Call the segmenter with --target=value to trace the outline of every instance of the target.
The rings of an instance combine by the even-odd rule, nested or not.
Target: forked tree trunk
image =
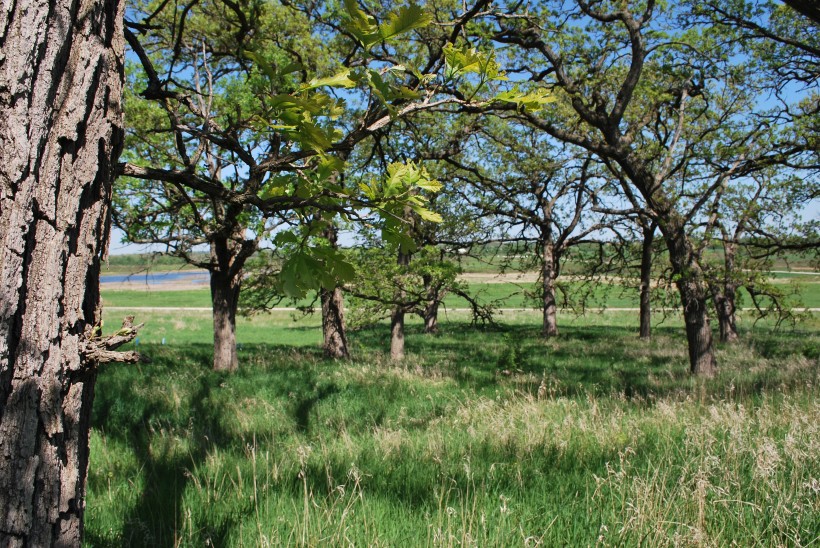
[[[320,289],[320,297],[322,317],[323,339],[323,347],[324,355],[329,358],[340,359],[348,358],[349,354],[344,317],[344,302],[342,290],[339,286],[331,290]],[[337,248],[337,228],[330,223],[327,228],[323,231],[323,235],[334,249]]]
[[[735,255],[736,249],[734,243],[726,243],[724,246],[724,278],[722,290],[713,292],[713,298],[719,323],[720,342],[729,343],[736,342],[739,338],[736,322],[736,302],[737,284],[735,280]]]
[[[405,354],[404,328],[405,314],[405,307],[401,304],[395,305],[391,318],[391,336],[390,351],[391,359],[395,361],[403,361]],[[410,255],[398,251],[397,263],[401,266],[406,267],[410,261]],[[402,303],[407,293],[402,289],[399,289],[396,293],[396,302]]]
[[[29,0],[4,4],[0,12],[0,295],[0,546],[79,546],[82,538],[89,448],[89,424],[98,360],[88,352],[99,338],[93,327],[99,325],[99,269],[109,238],[111,187],[114,166],[121,150],[123,133],[120,105],[123,73],[122,2],[92,0],[62,1]]]
[[[652,251],[653,242],[656,229],[656,225],[653,223],[648,226],[643,226],[643,232],[642,253],[640,271],[640,319],[639,338],[647,340],[651,339],[651,282],[652,260],[653,256]]]
[[[329,358],[344,359],[349,357],[348,345],[345,332],[343,295],[341,288],[337,287],[332,290],[320,289],[320,298],[322,310],[323,345],[324,355]]]
[[[238,360],[236,342],[236,319],[241,281],[241,276],[232,276],[220,270],[211,271],[210,282],[213,313],[214,347],[214,356],[213,367],[215,371],[235,371],[238,367]]]
[[[731,343],[736,342],[739,338],[736,322],[735,295],[736,290],[733,284],[726,284],[723,291],[713,291],[713,300],[719,325],[719,333],[720,341],[724,343]]]
[[[557,306],[555,288],[555,284],[557,276],[557,271],[554,254],[554,245],[550,239],[546,239],[542,244],[542,269],[543,315],[542,335],[546,338],[558,336],[557,315]]]

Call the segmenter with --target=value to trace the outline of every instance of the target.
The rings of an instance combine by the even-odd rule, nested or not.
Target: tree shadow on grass
[[[208,455],[215,451],[242,454],[247,443],[242,435],[226,430],[224,408],[218,404],[226,398],[226,383],[259,381],[260,369],[247,364],[233,375],[211,371],[212,353],[210,345],[187,344],[183,352],[167,347],[146,345],[145,352],[153,357],[153,363],[129,370],[103,371],[97,386],[98,392],[93,411],[92,425],[108,438],[119,442],[132,450],[140,479],[133,484],[141,489],[137,501],[123,518],[123,527],[115,542],[121,546],[175,546],[182,537],[216,546],[227,545],[228,536],[251,510],[249,501],[241,503],[248,507],[237,509],[235,500],[231,512],[205,510],[206,514],[219,516],[221,521],[203,523],[202,515],[186,516],[183,511],[186,490],[198,489],[199,485],[191,482],[198,468],[205,466]],[[293,418],[295,430],[302,435],[308,435],[315,405],[340,391],[334,383],[320,383],[312,367],[322,367],[321,351],[298,352],[298,358],[307,364],[294,368],[294,350],[284,345],[247,345],[246,354],[254,360],[265,357],[272,361],[263,369],[269,373],[265,388],[274,387],[267,395],[282,401]],[[89,546],[110,546],[113,540],[93,533],[93,527],[86,536],[85,543]],[[174,361],[181,355],[185,356],[184,364]]]
[[[212,373],[199,375],[191,380],[197,384],[190,398],[190,415],[181,418],[164,398],[143,398],[131,393],[135,382],[153,387],[153,391],[162,392],[157,386],[168,373],[169,366],[157,365],[153,371],[148,368],[151,372],[141,378],[125,375],[109,376],[99,383],[98,397],[95,402],[92,424],[104,432],[107,437],[117,439],[133,450],[144,487],[136,503],[123,519],[124,527],[117,545],[139,547],[176,546],[186,523],[181,511],[182,503],[192,470],[203,463],[210,449],[226,444],[230,439],[221,427],[218,410],[209,405],[212,392],[218,389],[224,375]],[[220,523],[209,523],[205,529],[198,527],[197,537],[213,546],[225,545],[228,534],[238,518],[229,516]],[[85,542],[90,546],[105,546],[111,543],[88,534]],[[169,441],[171,431],[186,439],[185,450]]]
[[[656,326],[653,330],[653,342],[639,341],[634,327],[618,325],[565,326],[558,337],[544,341],[537,325],[504,325],[476,328],[466,323],[450,322],[437,336],[424,335],[421,325],[409,325],[406,331],[406,345],[412,369],[423,375],[428,373],[453,379],[462,389],[473,390],[480,394],[489,394],[502,387],[536,396],[544,380],[550,383],[550,393],[553,397],[604,396],[614,395],[637,401],[667,397],[692,388],[696,382],[701,383],[706,395],[726,398],[728,385],[734,385],[736,394],[758,396],[784,382],[792,383],[782,371],[758,371],[751,375],[738,368],[719,369],[718,377],[713,380],[694,379],[690,374],[684,332],[677,326]],[[760,358],[785,358],[802,355],[811,360],[819,353],[817,338],[798,333],[769,333],[760,331],[746,334],[741,344],[749,345]],[[384,353],[390,332],[382,324],[353,332],[351,339],[367,355]],[[803,382],[798,374],[793,380],[795,386]]]
[[[210,371],[211,345],[188,344],[184,348],[148,347],[155,363],[101,374],[94,409],[93,425],[134,450],[143,485],[116,544],[127,546],[162,546],[176,544],[190,518],[181,511],[185,493],[192,490],[192,475],[214,449],[241,455],[246,440],[225,428],[223,383],[251,385],[248,394],[281,405],[293,421],[287,433],[310,443],[318,436],[333,435],[337,417],[348,433],[372,444],[373,429],[396,418],[400,407],[409,406],[411,416],[423,430],[434,417],[451,411],[452,394],[470,393],[468,397],[495,397],[496,389],[536,397],[543,381],[551,382],[549,397],[579,397],[616,394],[643,401],[687,388],[688,375],[684,352],[672,368],[664,344],[686,344],[681,333],[675,327],[655,330],[662,342],[641,349],[642,362],[635,361],[636,336],[631,328],[600,326],[565,327],[557,339],[543,342],[537,326],[510,326],[477,330],[467,325],[452,326],[434,338],[423,333],[419,325],[408,328],[409,370],[429,370],[452,379],[456,386],[417,382],[404,375],[389,375],[373,382],[359,382],[356,376],[335,375],[359,363],[372,368],[371,355],[382,354],[387,335],[381,326],[351,334],[362,355],[347,364],[322,360],[320,348],[264,344],[243,346],[240,370],[230,377]],[[458,489],[468,488],[461,461],[405,463],[373,453],[367,462],[385,461],[364,479],[368,492],[413,507],[430,507],[434,502],[434,489],[444,477]],[[194,532],[184,538],[223,546],[243,518],[248,501],[236,503],[232,510],[195,510],[210,517],[194,516]],[[304,477],[318,497],[332,494],[331,478],[345,482],[351,465],[347,455],[321,465],[309,464]],[[545,450],[540,467],[545,475],[573,473],[576,459],[585,471],[601,469],[602,463],[615,458],[616,454],[578,455],[572,460],[562,460]],[[770,372],[752,373],[742,379],[733,379],[738,393],[757,394],[781,385],[783,377],[774,367]],[[787,352],[775,344],[783,338],[764,335],[750,344],[764,354]],[[186,390],[183,417],[167,392],[175,382]],[[303,484],[295,478],[279,487],[298,501]],[[403,400],[410,382],[425,405]],[[111,545],[111,541],[90,533],[85,540],[89,546]],[[494,488],[510,491],[518,479],[501,477]],[[714,393],[725,388],[727,379],[718,379],[709,385]],[[184,438],[183,449],[167,443],[174,435]],[[495,462],[497,448],[488,448],[487,462]],[[513,461],[517,458],[513,448],[499,457]],[[372,445],[361,450],[365,456],[377,449]],[[402,428],[411,429],[414,421],[404,421]],[[587,476],[578,472],[578,482]]]

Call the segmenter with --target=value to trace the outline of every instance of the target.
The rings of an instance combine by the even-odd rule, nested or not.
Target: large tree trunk
[[[214,371],[235,371],[238,367],[238,360],[236,344],[236,318],[242,278],[242,268],[235,263],[238,259],[232,251],[233,243],[224,237],[211,242],[212,265],[216,265],[210,272],[210,284],[213,314],[214,346],[214,354],[213,367]]]
[[[714,352],[713,338],[708,315],[708,305],[709,291],[700,266],[689,241],[682,227],[675,227],[671,222],[662,227],[669,251],[672,270],[680,293],[685,322],[691,373],[698,376],[712,377],[716,373],[717,363]]]
[[[342,290],[339,286],[331,290],[320,289],[320,297],[322,316],[323,340],[323,349],[326,357],[337,359],[349,358],[349,354],[344,317],[344,302]],[[331,224],[324,230],[323,235],[333,248],[337,248],[337,229]]]
[[[684,290],[682,283],[680,289],[684,312],[691,373],[700,376],[712,377],[716,372],[717,363],[714,355],[712,333],[706,309],[707,300],[700,296],[702,291],[693,287]]]
[[[320,298],[322,310],[323,346],[324,353],[326,357],[337,359],[349,358],[348,344],[345,332],[343,295],[341,288],[337,287],[332,290],[320,289]]]
[[[557,276],[557,268],[554,251],[554,245],[550,237],[546,237],[542,243],[542,267],[541,278],[542,276],[543,308],[543,318],[542,335],[546,338],[554,337],[558,335],[557,317],[557,306],[555,288],[555,284]]]
[[[238,360],[236,344],[236,318],[240,286],[240,280],[232,280],[230,276],[223,272],[217,270],[210,273],[210,284],[213,312],[214,346],[214,356],[213,367],[215,371],[235,371],[238,367]]]
[[[651,339],[651,280],[652,260],[653,256],[652,251],[656,225],[653,223],[643,226],[643,236],[640,272],[640,319],[639,338],[647,340]]]
[[[403,361],[405,354],[404,330],[405,308],[403,304],[396,304],[391,315],[391,338],[390,351],[391,359],[395,361]],[[400,266],[408,267],[410,260],[410,255],[399,251],[397,261]],[[405,289],[399,289],[396,293],[396,302],[402,303],[406,295]]]
[[[64,1],[28,0],[3,4],[0,16],[0,244],[0,546],[78,546],[82,539],[89,446],[89,424],[97,365],[102,361],[91,351],[99,339],[99,271],[109,235],[112,171],[121,150],[123,133],[120,105],[123,73],[122,2],[90,0]]]

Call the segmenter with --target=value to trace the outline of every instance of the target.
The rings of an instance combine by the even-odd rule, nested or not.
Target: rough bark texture
[[[217,371],[235,371],[238,367],[238,360],[236,344],[236,317],[242,278],[242,268],[231,268],[236,265],[236,254],[232,252],[233,242],[224,238],[212,241],[211,246],[212,263],[219,265],[210,272],[210,284],[213,313],[214,345],[214,357],[213,368]]]
[[[322,316],[323,340],[323,350],[326,357],[337,359],[345,359],[349,357],[348,344],[344,319],[344,304],[343,293],[341,287],[336,287],[332,290],[320,289],[320,297]],[[337,248],[337,228],[331,224],[323,231],[323,235],[333,248]]]
[[[642,253],[640,271],[640,319],[639,338],[647,340],[651,339],[651,280],[652,258],[652,249],[656,227],[653,224],[643,227],[643,232]]]
[[[217,371],[235,371],[238,367],[238,359],[236,345],[236,315],[237,311],[240,285],[238,280],[234,281],[222,272],[215,271],[211,273],[210,283],[213,311],[214,345],[214,357],[213,368]]]
[[[543,308],[543,318],[542,335],[547,338],[557,336],[558,334],[557,317],[557,306],[555,290],[555,283],[557,276],[557,270],[554,255],[554,246],[551,239],[547,238],[542,244],[542,267],[541,278],[542,276]]]
[[[100,317],[98,276],[109,234],[112,171],[121,150],[123,133],[120,103],[123,70],[122,3],[115,0],[27,0],[23,2],[6,2],[0,10],[0,215],[0,546],[79,546],[82,536],[89,447],[89,421],[94,390],[96,359],[89,352]]]
[[[677,228],[673,225],[672,230],[664,233],[670,256],[670,260],[681,298],[686,329],[691,374],[710,377],[716,373],[717,363],[714,352],[713,338],[708,315],[708,302],[709,292],[700,266],[682,227]],[[669,227],[669,225],[661,225],[662,230]]]
[[[716,372],[717,366],[713,348],[712,332],[708,317],[705,311],[706,300],[689,295],[689,291],[681,289],[681,294],[683,301],[691,373],[699,376],[712,377]]]
[[[329,358],[344,359],[349,357],[348,345],[345,331],[343,294],[341,288],[337,287],[332,290],[321,289],[320,294],[322,313],[323,343],[324,355]]]

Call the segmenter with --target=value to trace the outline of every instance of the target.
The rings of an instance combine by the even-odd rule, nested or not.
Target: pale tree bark
[[[404,324],[405,320],[405,308],[403,304],[396,304],[391,315],[391,336],[390,351],[391,359],[395,361],[402,361],[405,356]],[[401,266],[405,267],[409,265],[411,255],[398,251],[397,263]],[[406,293],[404,289],[397,290],[395,302],[399,303],[403,303]]]
[[[115,358],[135,359],[113,352],[115,338],[124,343],[129,337],[100,337],[99,269],[109,238],[112,171],[121,150],[123,133],[120,105],[123,75],[122,2],[115,0],[28,0],[6,3],[0,10],[0,257],[0,546],[78,546],[82,540],[89,447],[89,424],[97,365]]]
[[[654,236],[656,229],[656,224],[648,221],[642,227],[643,238],[640,271],[640,309],[639,314],[640,318],[639,337],[648,341],[651,337],[651,280]]]
[[[397,361],[402,361],[405,356],[404,329],[405,311],[401,305],[397,305],[394,309],[391,318],[391,334],[390,355],[392,360]]]
[[[342,288],[338,286],[330,290],[320,289],[320,297],[322,317],[323,339],[323,349],[325,357],[336,359],[345,359],[349,357],[348,344],[344,319],[344,302]],[[333,247],[337,248],[337,228],[331,224],[323,231],[323,235]]]

